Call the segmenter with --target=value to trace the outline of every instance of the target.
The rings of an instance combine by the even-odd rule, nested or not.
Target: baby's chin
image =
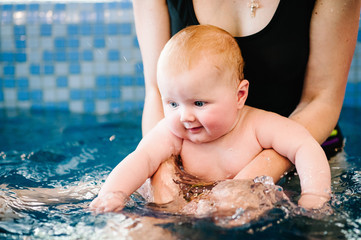
[[[192,136],[188,135],[186,136],[184,136],[183,139],[191,142],[197,144],[202,144],[212,142],[222,137],[222,135],[218,136],[209,136],[191,135]]]
[[[225,133],[223,134],[219,133],[215,134],[211,134],[203,129],[202,132],[194,134],[191,133],[185,130],[183,131],[175,131],[171,129],[171,132],[176,136],[181,139],[186,140],[184,141],[189,141],[193,143],[198,144],[208,143],[217,140],[227,134]]]

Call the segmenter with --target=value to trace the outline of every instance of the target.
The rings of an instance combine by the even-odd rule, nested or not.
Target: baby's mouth
[[[200,127],[192,127],[186,128],[187,131],[191,133],[197,133],[201,131],[202,127],[203,126],[198,126]]]

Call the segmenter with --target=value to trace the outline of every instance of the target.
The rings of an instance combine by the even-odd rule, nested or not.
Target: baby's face
[[[222,73],[212,64],[206,62],[206,60],[202,60],[196,66],[191,69],[177,74],[167,69],[162,69],[158,74],[158,84],[163,103],[165,118],[171,131],[179,137],[197,143],[209,142],[219,138],[231,131],[237,122],[239,108],[236,84],[231,84],[230,78],[232,77],[232,73]]]

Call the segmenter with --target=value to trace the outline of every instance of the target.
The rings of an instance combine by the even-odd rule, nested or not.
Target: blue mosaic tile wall
[[[49,2],[27,1],[23,3],[0,0],[0,108],[60,109],[75,112],[82,112],[103,114],[128,110],[142,109],[144,97],[144,84],[142,63],[135,32],[131,0],[87,2]],[[361,37],[359,37],[357,46],[349,77],[344,105],[361,107]]]
[[[76,112],[87,112],[103,114],[113,112],[142,108],[144,97],[144,84],[141,58],[135,32],[131,0],[123,0],[122,1],[81,3],[29,2],[25,4],[0,2],[0,107],[5,108],[32,108],[41,109],[45,108],[69,110]]]

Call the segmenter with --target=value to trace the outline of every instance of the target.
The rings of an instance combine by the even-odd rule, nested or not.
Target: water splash
[[[178,213],[163,213],[161,208],[158,212],[148,205],[145,200],[137,195],[132,196],[133,200],[121,214],[94,215],[86,208],[95,194],[90,189],[99,187],[114,165],[136,145],[141,137],[140,124],[140,118],[127,120],[128,115],[120,115],[104,116],[100,119],[90,116],[83,117],[78,115],[73,116],[44,114],[30,116],[18,114],[7,118],[0,126],[2,133],[0,156],[0,184],[6,184],[0,186],[0,239],[103,239],[102,236],[115,239],[112,234],[118,234],[126,239],[140,231],[136,239],[151,239],[153,229],[159,229],[158,240],[171,234],[179,239],[278,239],[281,232],[290,238],[301,238],[320,239],[324,238],[341,239],[361,239],[360,229],[361,225],[360,214],[361,194],[360,171],[361,161],[359,147],[359,123],[351,126],[348,132],[353,134],[348,139],[347,145],[349,150],[348,155],[344,153],[344,159],[331,160],[332,178],[334,196],[331,203],[334,214],[318,219],[292,212],[292,206],[288,206],[289,202],[283,200],[277,203],[258,218],[243,225],[228,229],[221,226],[241,218],[249,210],[237,204],[232,207],[232,212],[227,216],[220,215],[219,221],[224,220],[217,227],[212,219],[213,213],[203,218]],[[15,191],[22,190],[24,195],[33,194],[33,198],[42,195],[44,200],[47,196],[36,193],[35,189],[63,189],[66,196],[66,191],[77,185],[83,185],[83,189],[69,195],[67,200],[48,196],[52,203],[39,204],[35,201],[15,201],[18,197]],[[285,194],[290,197],[291,202],[296,202],[300,191],[298,177],[291,173],[285,177],[281,185]],[[69,168],[69,174],[59,175],[54,170],[60,164],[65,164],[73,157],[78,157],[84,162],[73,169]],[[53,161],[30,159],[28,158],[41,150],[65,156],[65,160],[56,155],[50,157]],[[360,121],[359,117],[344,115],[347,121]],[[208,207],[206,200],[199,200],[198,208],[202,205]],[[261,194],[268,196],[267,189],[274,191],[272,187],[263,186],[267,191]],[[89,149],[97,149],[97,153],[90,153]],[[91,154],[94,159],[93,161],[84,151]],[[113,141],[109,141],[112,135],[117,136]]]
[[[266,213],[274,208],[282,202],[290,202],[280,186],[274,185],[272,178],[268,177],[259,177],[254,180],[228,180],[217,182],[213,189],[204,188],[202,193],[197,191],[197,196],[190,198],[189,202],[182,200],[182,196],[167,204],[158,205],[152,205],[153,209],[159,210],[165,212],[172,212],[197,218],[211,218],[216,225],[226,228],[230,228],[245,225],[255,221],[263,217]]]

